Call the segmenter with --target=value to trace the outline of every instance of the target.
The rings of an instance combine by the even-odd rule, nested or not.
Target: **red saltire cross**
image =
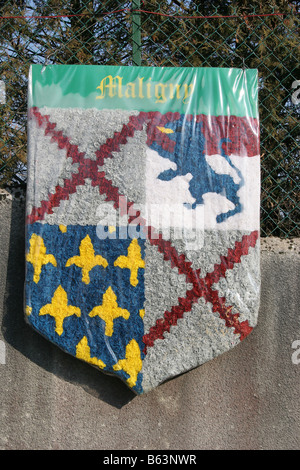
[[[104,171],[99,171],[98,167],[103,165],[104,159],[113,157],[112,152],[120,150],[120,145],[125,145],[129,137],[133,137],[136,130],[142,130],[145,123],[147,123],[148,144],[150,145],[154,139],[159,140],[163,148],[172,151],[172,142],[164,133],[163,137],[157,130],[157,126],[163,126],[169,119],[179,119],[179,113],[169,113],[162,115],[157,112],[140,112],[138,116],[131,116],[128,123],[123,125],[121,132],[115,132],[113,137],[106,140],[95,153],[97,160],[85,159],[85,152],[79,152],[78,146],[70,143],[69,137],[63,135],[62,131],[56,131],[56,123],[50,122],[48,115],[42,115],[36,106],[29,111],[29,117],[35,119],[39,126],[44,129],[45,136],[51,136],[51,140],[57,143],[59,149],[66,149],[66,156],[71,158],[73,162],[79,164],[77,173],[73,173],[69,179],[65,179],[63,186],[57,185],[53,194],[49,194],[48,200],[41,201],[40,207],[34,207],[27,217],[27,222],[32,223],[43,219],[46,213],[53,214],[53,207],[58,207],[61,200],[69,200],[69,195],[76,192],[78,186],[85,184],[85,178],[90,178],[93,186],[99,187],[99,193],[106,196],[106,201],[114,201],[114,209],[120,209],[121,215],[128,214],[130,208],[134,205],[134,201],[127,201],[125,207],[119,204],[121,195],[118,188],[107,179]],[[192,263],[186,260],[185,254],[179,254],[170,241],[164,239],[160,233],[156,233],[153,227],[147,225],[145,219],[139,216],[136,220],[146,233],[148,241],[153,245],[164,255],[164,259],[171,261],[171,268],[178,267],[178,273],[186,275],[186,282],[191,283],[193,287],[187,290],[185,297],[178,298],[178,303],[162,315],[143,338],[145,346],[143,353],[147,354],[147,349],[153,346],[156,339],[164,339],[164,333],[169,331],[171,326],[176,325],[178,320],[183,317],[184,313],[190,311],[193,304],[203,297],[205,301],[211,303],[213,311],[218,313],[220,318],[224,320],[227,327],[234,327],[234,334],[239,334],[241,342],[253,329],[247,321],[239,322],[239,313],[232,314],[232,306],[226,306],[226,297],[219,297],[218,291],[213,289],[212,285],[226,275],[226,271],[233,268],[236,263],[240,263],[241,257],[248,254],[250,247],[255,247],[258,237],[258,231],[253,231],[248,235],[244,235],[241,241],[235,241],[235,248],[228,248],[227,256],[220,256],[220,263],[214,265],[214,270],[200,278],[200,269],[195,270],[191,267]],[[252,141],[250,149],[253,155],[258,151]]]

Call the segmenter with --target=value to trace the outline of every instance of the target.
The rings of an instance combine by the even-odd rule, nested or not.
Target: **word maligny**
[[[191,96],[194,90],[194,84],[178,83],[170,83],[166,84],[162,83],[153,83],[150,76],[145,82],[145,77],[138,77],[136,81],[130,82],[126,84],[123,84],[123,77],[109,75],[102,79],[100,85],[96,88],[100,90],[100,94],[95,99],[102,99],[108,96],[110,98],[132,98],[149,99],[156,98],[156,103],[164,103],[169,100],[179,100],[185,103]]]

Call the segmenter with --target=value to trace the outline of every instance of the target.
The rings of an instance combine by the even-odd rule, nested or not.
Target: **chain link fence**
[[[232,67],[257,68],[259,73],[259,101],[261,148],[261,236],[294,237],[299,236],[299,139],[300,83],[299,3],[282,0],[262,2],[230,1],[219,2],[162,0],[158,1],[93,1],[75,0],[66,2],[33,0],[0,1],[0,186],[5,187],[26,187],[26,158],[27,78],[30,64],[82,64],[205,67]]]

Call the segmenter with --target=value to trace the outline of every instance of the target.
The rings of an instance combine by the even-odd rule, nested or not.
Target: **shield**
[[[257,324],[260,289],[259,253],[259,205],[260,181],[259,126],[257,107],[257,72],[253,70],[227,69],[193,69],[95,66],[31,66],[28,123],[28,175],[27,194],[25,310],[26,321],[41,334],[66,352],[106,373],[117,375],[137,394],[148,392],[167,380],[202,364],[238,345]]]

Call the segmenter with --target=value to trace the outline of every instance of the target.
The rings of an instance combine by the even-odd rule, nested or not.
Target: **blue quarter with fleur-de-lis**
[[[144,267],[145,249],[143,240],[129,239],[102,240],[97,237],[95,226],[62,226],[34,223],[27,226],[27,248],[26,253],[27,269],[25,293],[27,320],[39,332],[67,352],[121,378],[137,393],[141,393],[143,348],[142,338],[144,333],[143,317],[144,311]]]

